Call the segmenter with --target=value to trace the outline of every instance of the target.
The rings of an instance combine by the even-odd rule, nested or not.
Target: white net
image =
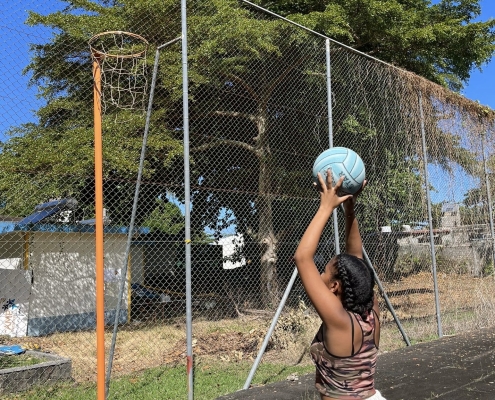
[[[116,107],[120,109],[137,110],[145,110],[145,99],[148,86],[146,56],[148,45],[147,40],[136,34],[119,31],[102,32],[92,37],[89,42],[92,58],[99,64],[101,75],[101,94],[102,113],[110,107]]]

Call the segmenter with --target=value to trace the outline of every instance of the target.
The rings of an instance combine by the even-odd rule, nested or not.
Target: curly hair
[[[372,272],[366,263],[361,259],[352,255],[343,253],[338,255],[336,265],[337,273],[335,278],[341,281],[342,289],[342,301],[344,309],[359,314],[365,321],[373,306],[373,301],[375,281]]]

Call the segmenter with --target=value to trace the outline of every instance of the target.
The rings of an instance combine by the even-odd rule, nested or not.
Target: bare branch
[[[253,115],[239,112],[229,111],[215,111],[211,114],[214,115],[223,116],[237,118],[243,118],[248,119],[251,121],[256,121],[256,117]]]
[[[211,149],[220,146],[224,145],[242,148],[253,153],[258,157],[259,156],[256,150],[256,148],[244,142],[234,140],[224,139],[218,139],[216,140],[191,149],[191,152],[199,152]]]
[[[264,97],[266,102],[269,99],[272,94],[273,90],[278,86],[278,84],[284,80],[290,72],[300,65],[306,60],[310,57],[308,56],[304,56],[295,62],[291,64],[291,66],[285,70],[282,74],[278,75],[277,79],[274,80],[266,92]]]

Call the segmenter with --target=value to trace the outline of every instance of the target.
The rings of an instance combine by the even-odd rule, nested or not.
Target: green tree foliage
[[[184,230],[184,217],[178,206],[167,201],[159,199],[158,198],[156,206],[143,223],[143,225],[149,228],[152,232],[155,231],[163,232],[172,235],[176,235]]]
[[[127,30],[153,38],[158,43],[165,42],[177,36],[180,28],[177,21],[178,5],[173,1],[146,1],[121,3],[117,5],[80,0],[69,1],[66,10],[44,16],[31,12],[27,21],[27,25],[43,25],[53,28],[54,33],[50,42],[31,45],[33,56],[25,71],[31,75],[31,84],[39,87],[39,94],[47,103],[37,111],[38,122],[23,125],[8,132],[12,138],[1,145],[0,170],[0,191],[5,207],[4,212],[11,215],[23,215],[32,212],[34,206],[51,198],[76,197],[85,218],[92,218],[94,198],[93,101],[92,63],[87,40],[94,34],[111,30]],[[131,210],[145,120],[143,112],[123,111],[109,106],[103,119],[103,143],[105,207],[114,223],[128,225]],[[182,106],[175,103],[181,92],[180,57],[176,47],[173,51],[163,52],[159,77],[160,96],[156,99],[156,110],[153,114],[149,132],[148,153],[144,175],[145,180],[152,180],[166,173],[176,177],[181,175],[182,143],[174,138],[174,131],[179,124]],[[144,183],[142,187],[139,210],[153,210],[157,198],[165,194],[166,188]],[[149,71],[153,64],[153,46],[145,62]],[[138,217],[138,222],[147,216],[142,212]],[[163,30],[160,23],[166,24],[171,29]]]
[[[461,224],[466,225],[486,224],[489,219],[487,203],[487,190],[486,186],[483,182],[480,187],[471,189],[465,193],[463,203],[460,209],[461,217]]]
[[[197,0],[188,2],[189,35],[192,211],[192,234],[200,238],[206,228],[218,231],[234,223],[244,238],[260,245],[261,292],[264,304],[277,304],[279,293],[277,273],[281,243],[296,241],[307,221],[315,194],[308,179],[315,156],[328,145],[324,41],[275,18],[262,17],[233,0]],[[130,31],[144,36],[150,43],[146,65],[150,73],[155,48],[180,35],[180,3],[174,0],[135,0],[109,1],[69,0],[64,11],[47,15],[30,14],[28,25],[40,24],[55,29],[51,42],[33,45],[33,57],[26,69],[47,104],[38,110],[39,122],[12,129],[12,138],[3,144],[0,159],[0,190],[6,213],[25,215],[35,204],[52,198],[74,196],[88,215],[92,212],[94,182],[92,177],[93,155],[92,79],[88,40],[93,34],[110,30]],[[444,2],[434,7],[427,1],[329,1],[263,2],[270,8],[367,53],[409,69],[443,85],[459,88],[473,67],[480,67],[493,53],[493,22],[473,23],[471,19],[479,13],[478,1]],[[365,201],[371,212],[365,226],[371,230],[398,217],[404,222],[418,219],[422,206],[413,195],[421,190],[421,161],[413,157],[415,149],[405,127],[407,117],[395,94],[380,94],[380,80],[364,79],[357,60],[333,69],[332,82],[335,91],[346,93],[333,108],[341,122],[335,128],[335,138],[358,151],[380,176]],[[176,232],[181,223],[176,209],[160,202],[170,190],[180,197],[183,177],[181,55],[179,44],[162,49],[137,223],[146,223],[154,229]],[[143,112],[121,111],[110,106],[103,121],[104,141],[105,204],[114,223],[128,224],[144,126]],[[450,149],[455,161],[467,163],[471,158],[451,135],[438,130],[434,143]],[[396,130],[385,129],[392,111],[398,121]],[[414,205],[407,211],[398,208],[403,204]],[[363,101],[374,95],[373,105]],[[311,199],[311,206],[306,206],[303,199]]]
[[[429,0],[332,0],[322,1],[292,0],[290,1],[259,1],[260,4],[293,20],[350,46],[358,50],[403,68],[454,90],[460,90],[469,78],[473,68],[481,68],[492,56],[495,49],[495,20],[483,21],[474,21],[481,13],[480,0],[442,0],[435,5]]]

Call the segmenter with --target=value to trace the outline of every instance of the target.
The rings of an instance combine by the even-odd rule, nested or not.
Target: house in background
[[[441,210],[442,215],[441,216],[441,228],[446,228],[461,227],[461,221],[460,208],[459,204],[453,203],[443,203]]]
[[[86,224],[43,223],[51,218],[65,218],[63,212],[75,204],[72,202],[55,201],[38,206],[33,214],[23,219],[8,221],[4,218],[0,235],[0,326],[0,335],[8,335],[13,337],[46,335],[55,332],[71,331],[94,328],[95,324],[95,237],[94,226]],[[115,315],[127,240],[125,229],[112,229],[105,226],[105,244],[104,248],[105,266],[104,276],[105,284],[105,323],[113,323]],[[122,300],[119,321],[123,323],[127,321],[129,310],[129,285],[127,281]]]

